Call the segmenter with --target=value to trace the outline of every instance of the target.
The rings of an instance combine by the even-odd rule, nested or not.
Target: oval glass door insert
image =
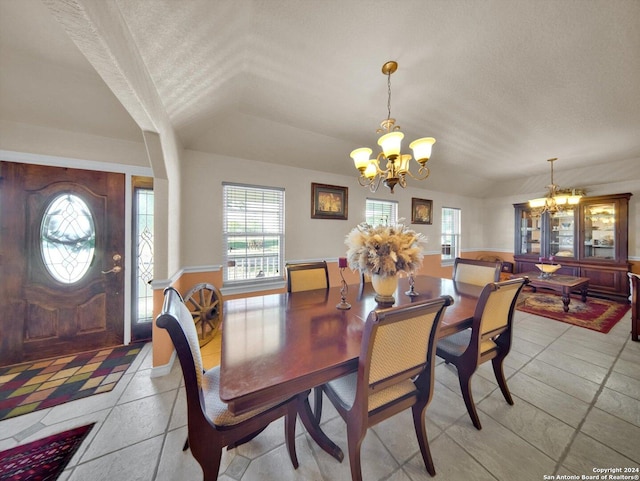
[[[95,249],[95,222],[88,206],[79,196],[69,193],[65,193],[54,198],[46,210],[41,223],[40,238],[42,257],[48,271],[54,279],[65,284],[72,284],[82,279],[89,269],[94,257]]]

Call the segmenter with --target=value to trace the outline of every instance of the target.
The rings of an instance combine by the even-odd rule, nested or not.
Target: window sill
[[[219,290],[223,296],[228,295],[233,295],[253,293],[263,291],[287,288],[285,280],[274,280],[272,281],[268,281],[256,283],[244,283],[226,286],[224,286]]]

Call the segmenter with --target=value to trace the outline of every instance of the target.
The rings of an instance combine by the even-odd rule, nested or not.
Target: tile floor
[[[629,341],[630,313],[606,335],[517,311],[514,346],[506,362],[507,379],[516,404],[511,407],[504,402],[489,365],[483,365],[473,380],[473,390],[483,427],[479,432],[472,427],[459,392],[455,371],[441,362],[436,368],[435,394],[427,412],[427,427],[438,480],[529,480],[558,479],[558,475],[594,476],[594,468],[640,468],[640,343]],[[179,481],[203,479],[198,464],[181,448],[186,438],[186,409],[179,365],[163,378],[150,378],[151,345],[146,346],[114,391],[0,422],[0,450],[91,422],[97,423],[61,477],[64,481],[136,480]],[[301,467],[294,471],[284,447],[283,423],[279,420],[245,446],[224,453],[219,481],[277,481],[300,480],[335,481],[350,479],[348,460],[340,464],[315,445],[298,422],[297,451]],[[364,479],[368,481],[415,481],[431,479],[423,464],[415,438],[409,410],[369,430],[362,449]],[[346,451],[346,428],[328,401],[323,416],[323,430]]]

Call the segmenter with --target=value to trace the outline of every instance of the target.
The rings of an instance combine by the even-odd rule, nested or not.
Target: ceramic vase
[[[374,273],[371,277],[372,285],[376,293],[375,298],[376,302],[383,304],[393,304],[395,301],[394,295],[398,285],[398,280],[397,276],[381,276]]]

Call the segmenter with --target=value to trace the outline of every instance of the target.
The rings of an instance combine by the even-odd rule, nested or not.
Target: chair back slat
[[[413,372],[417,369],[421,370],[427,362],[427,352],[431,330],[435,321],[438,311],[434,311],[398,322],[381,325],[376,329],[371,355],[369,375],[369,384],[374,385],[384,379],[393,377],[397,374]],[[409,378],[406,375],[400,377]]]
[[[368,382],[370,390],[384,389],[392,385],[414,377],[423,371],[430,358],[432,342],[435,338],[444,307],[452,303],[452,299],[447,296],[417,304],[371,312],[367,321],[364,338],[368,340],[368,345],[363,345],[360,360],[361,365],[368,367]]]
[[[491,282],[498,282],[500,278],[501,266],[501,262],[494,262],[474,260],[468,259],[456,258],[454,263],[453,278],[454,281],[483,286]]]
[[[171,337],[179,357],[183,369],[191,363],[193,363],[198,388],[202,388],[204,368],[199,344],[199,340],[192,314],[184,304],[181,295],[172,287],[165,289],[165,296],[162,312],[157,321],[158,325],[167,329]],[[189,348],[191,359],[185,358],[187,354],[184,349],[180,349],[180,335],[182,335]]]
[[[522,283],[512,283],[506,285],[498,286],[496,290],[491,291],[484,308],[481,323],[481,336],[485,338],[488,334],[492,337],[504,330],[508,325],[512,317],[510,313],[514,301],[522,286]]]
[[[288,292],[295,292],[318,289],[325,289],[329,287],[328,270],[326,261],[320,262],[290,264],[286,264]]]

